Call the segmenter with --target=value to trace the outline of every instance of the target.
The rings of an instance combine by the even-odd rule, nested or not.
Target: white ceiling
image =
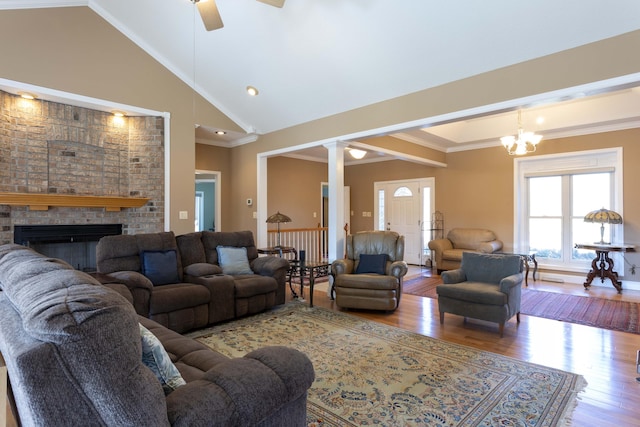
[[[200,93],[241,127],[246,133],[231,133],[221,139],[204,128],[196,130],[196,138],[230,143],[249,142],[259,135],[418,91],[477,74],[635,30],[640,29],[640,0],[620,0],[604,3],[600,0],[546,0],[530,1],[494,0],[482,2],[463,0],[287,0],[281,9],[253,0],[216,0],[225,28],[206,33],[195,6],[188,0],[0,0],[0,9],[87,5]],[[543,133],[546,138],[589,126],[636,126],[640,116],[640,94],[637,89],[616,94],[582,99],[545,109],[540,108],[524,111],[525,128]],[[426,128],[395,131],[394,136],[446,151],[496,143],[498,137],[515,133],[517,125],[515,113],[511,112]],[[257,87],[261,93],[256,97],[249,97],[244,90],[249,85]],[[545,125],[537,125],[532,121],[539,115],[545,115]],[[587,102],[600,102],[596,108]]]

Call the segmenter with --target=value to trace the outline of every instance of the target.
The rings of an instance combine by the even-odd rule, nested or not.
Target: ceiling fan
[[[207,31],[212,31],[223,27],[224,26],[216,4],[214,0],[191,0],[192,3],[196,4],[204,24]],[[261,2],[275,7],[282,8],[284,4],[285,0],[257,0]]]

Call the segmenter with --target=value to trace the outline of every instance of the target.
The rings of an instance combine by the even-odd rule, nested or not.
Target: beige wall
[[[321,183],[328,180],[327,164],[284,157],[273,157],[268,160],[268,216],[279,211],[290,217],[293,222],[281,225],[281,229],[292,228],[312,228],[318,226],[321,220]],[[269,228],[274,228],[270,224]]]
[[[192,231],[194,214],[195,123],[231,130],[241,130],[221,112],[199,98],[194,98],[192,90],[156,61],[87,7],[65,7],[52,9],[4,10],[0,13],[0,54],[0,78],[12,80],[33,85],[171,114],[170,127],[171,150],[170,173],[170,228],[179,233]],[[188,210],[189,220],[179,220],[178,211]]]

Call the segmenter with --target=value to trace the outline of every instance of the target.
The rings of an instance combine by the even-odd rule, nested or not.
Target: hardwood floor
[[[440,325],[437,300],[404,294],[398,309],[392,313],[340,309],[329,299],[325,290],[315,290],[314,295],[314,305],[351,314],[432,337],[523,360],[583,375],[588,384],[580,395],[572,420],[572,427],[603,427],[640,426],[640,383],[636,381],[636,353],[640,348],[640,335],[601,329],[530,316],[522,315],[520,324],[513,318],[505,326],[504,337],[500,339],[496,324],[470,319],[465,324],[462,317],[446,314],[444,325]],[[613,287],[592,287],[587,293],[582,285],[535,282],[530,278],[528,288],[637,302],[640,302],[640,291],[625,290],[619,295]],[[421,274],[432,275],[427,270]]]
[[[575,427],[607,427],[640,426],[640,384],[636,380],[636,353],[640,348],[640,335],[601,329],[523,315],[519,324],[513,319],[505,326],[504,337],[500,338],[495,324],[469,319],[465,324],[460,316],[446,315],[444,325],[439,324],[437,300],[404,294],[399,307],[393,314],[369,311],[346,311],[351,314],[432,337],[523,360],[583,375],[589,384],[580,395],[571,425]],[[625,290],[619,296],[613,287],[593,287],[586,293],[582,285],[550,283],[529,280],[529,288],[534,289],[629,301],[640,302],[640,291]],[[314,294],[314,305],[342,312],[327,296],[326,288],[319,285]],[[430,271],[413,268],[411,275],[430,275]],[[15,426],[13,419],[9,416],[7,426]]]

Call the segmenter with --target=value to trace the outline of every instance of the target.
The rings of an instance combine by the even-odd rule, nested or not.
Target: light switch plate
[[[179,219],[188,219],[188,211],[180,211],[179,214]]]

